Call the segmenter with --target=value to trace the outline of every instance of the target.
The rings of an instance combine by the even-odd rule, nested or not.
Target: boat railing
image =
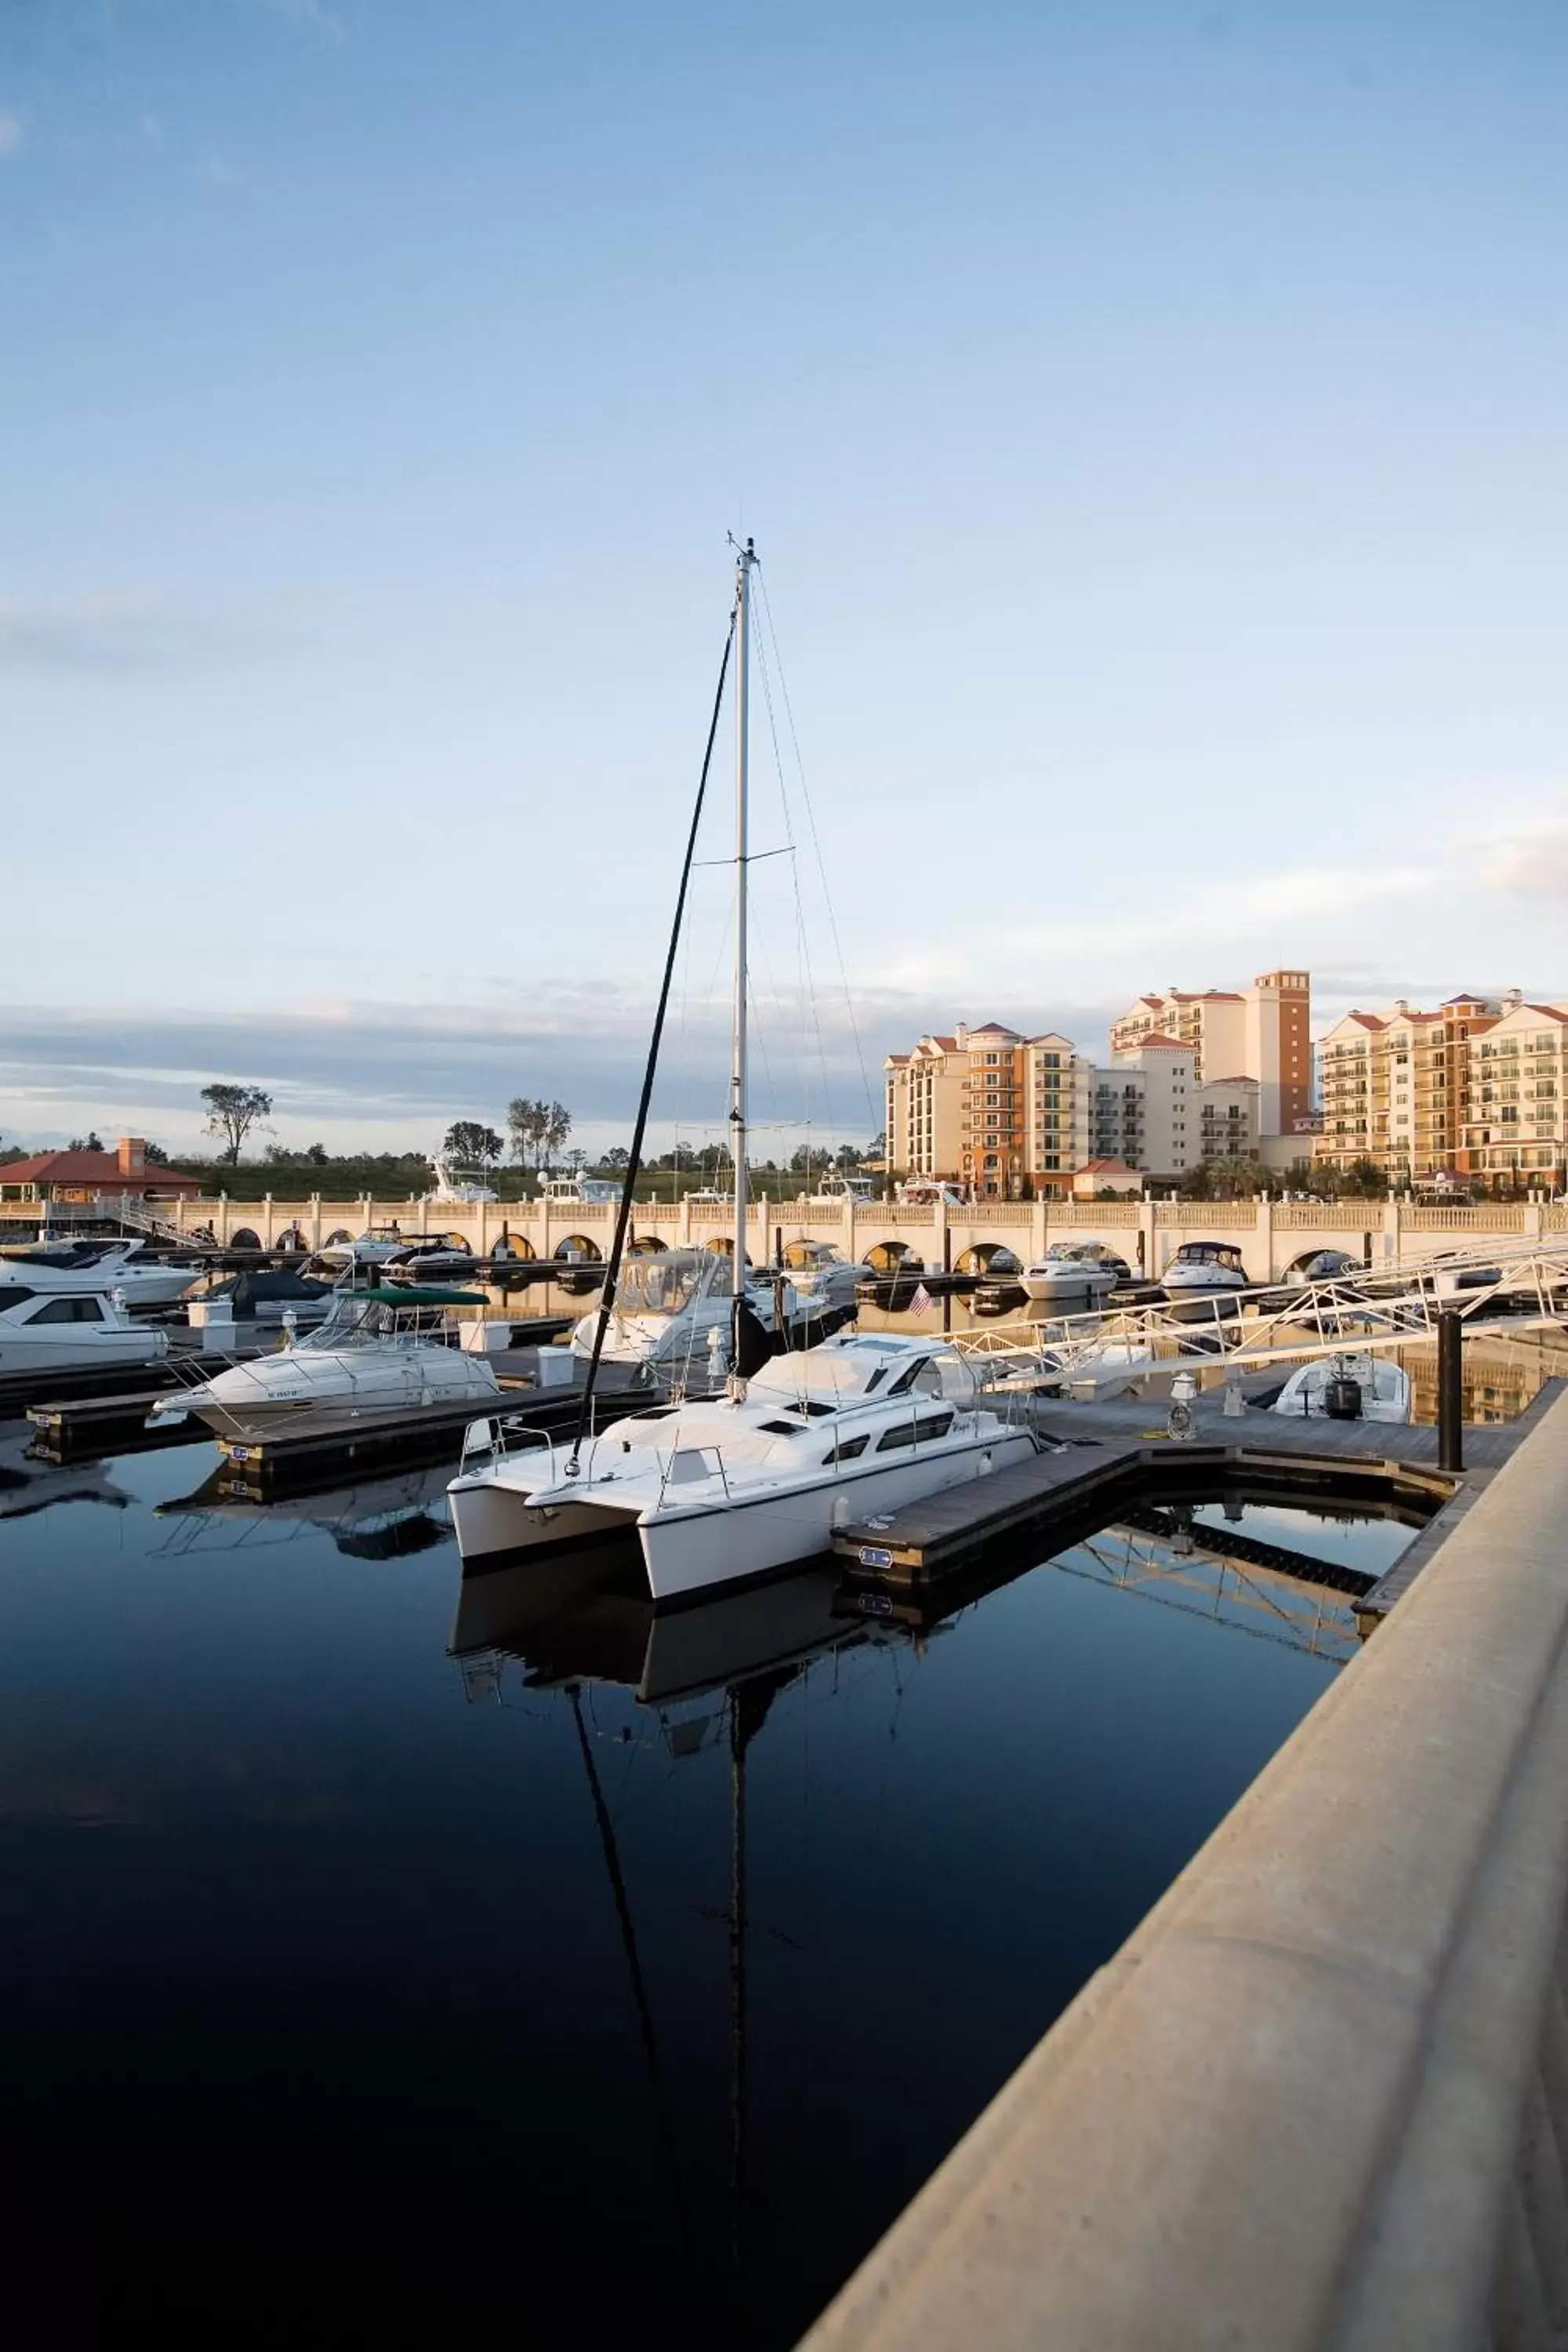
[[[482,1467],[492,1467],[529,1447],[542,1448],[551,1459],[552,1478],[553,1475],[553,1442],[546,1433],[523,1423],[518,1417],[498,1414],[471,1420],[465,1427],[459,1460],[459,1475]]]

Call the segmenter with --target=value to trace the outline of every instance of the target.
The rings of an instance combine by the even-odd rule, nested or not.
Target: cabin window
[[[101,1309],[97,1299],[92,1297],[62,1297],[50,1300],[28,1320],[35,1324],[50,1324],[74,1322],[94,1322],[101,1320]]]
[[[944,1436],[951,1428],[954,1415],[951,1412],[926,1416],[908,1423],[901,1423],[886,1431],[879,1442],[878,1452],[894,1450]]]
[[[823,1458],[825,1466],[830,1466],[856,1458],[864,1452],[868,1442],[868,1433],[862,1433],[838,1444]]]
[[[759,1424],[760,1430],[768,1433],[781,1434],[792,1437],[801,1433],[793,1424],[778,1420],[769,1420]]]
[[[939,1395],[942,1391],[941,1374],[929,1357],[910,1367],[889,1389],[889,1395],[906,1394],[912,1390],[927,1395]]]
[[[791,1409],[807,1418],[830,1416],[836,1409],[833,1405],[816,1400],[804,1399],[796,1402]]]

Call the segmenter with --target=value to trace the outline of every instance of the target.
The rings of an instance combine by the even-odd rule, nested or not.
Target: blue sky
[[[729,595],[728,529],[756,532],[857,1017],[851,1031],[815,858],[778,859],[758,883],[763,1116],[868,1127],[860,1062],[953,1017],[1058,1023],[1089,1044],[1141,986],[1229,984],[1282,961],[1313,968],[1321,1006],[1506,984],[1568,995],[1565,178],[1568,16],[1552,0],[1181,7],[1134,0],[1021,6],[561,7],[475,0],[0,0],[0,754],[5,783],[0,944],[0,1133],[43,1142],[90,1122],[194,1140],[196,1087],[216,1074],[272,1083],[280,1138],[390,1145],[530,1091],[571,1102],[589,1139],[624,1131]],[[690,1123],[721,1119],[725,880],[701,876],[662,1109]],[[758,833],[809,840],[784,730],[788,800],[760,746]],[[821,1027],[798,1004],[805,929]]]

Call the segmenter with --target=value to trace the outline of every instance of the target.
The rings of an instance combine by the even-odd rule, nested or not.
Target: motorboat
[[[1159,1278],[1167,1294],[1206,1294],[1247,1288],[1248,1279],[1239,1249],[1235,1244],[1213,1241],[1194,1241],[1182,1244]]]
[[[804,1240],[787,1245],[784,1255],[791,1289],[816,1314],[828,1314],[854,1308],[860,1283],[873,1277],[873,1270],[868,1263],[849,1260],[835,1244]]]
[[[417,1236],[405,1235],[395,1222],[371,1225],[362,1235],[328,1241],[314,1255],[326,1263],[345,1267],[375,1267],[384,1265],[407,1248]]]
[[[1042,1349],[1043,1385],[1078,1392],[1089,1389],[1094,1402],[1110,1401],[1135,1389],[1152,1368],[1157,1358],[1152,1342],[1139,1339],[1111,1339],[1102,1343]]]
[[[489,1559],[547,1553],[636,1532],[651,1597],[659,1601],[807,1560],[828,1550],[836,1528],[865,1520],[1028,1458],[1037,1448],[1034,1434],[982,1395],[973,1367],[951,1346],[887,1334],[841,1333],[808,1349],[780,1355],[721,1399],[654,1404],[578,1448],[488,1418],[470,1429],[460,1472],[448,1492],[466,1570]]]
[[[455,1308],[486,1305],[481,1294],[416,1286],[377,1286],[340,1291],[330,1316],[310,1335],[255,1361],[234,1365],[199,1386],[172,1394],[152,1418],[162,1423],[192,1412],[218,1427],[262,1422],[316,1407],[359,1412],[472,1401],[477,1410],[493,1402],[500,1387],[487,1358],[456,1346]]]
[[[963,1209],[967,1204],[963,1191],[956,1183],[925,1177],[907,1181],[898,1188],[897,1198],[900,1205],[913,1206],[942,1205],[948,1208]]]
[[[730,1347],[734,1305],[732,1274],[729,1258],[718,1251],[691,1247],[630,1256],[623,1267],[600,1351],[602,1360],[700,1371],[712,1355]],[[826,1310],[789,1270],[773,1279],[747,1267],[744,1295],[746,1306],[763,1333],[773,1339],[782,1302],[786,1334],[794,1334]],[[593,1355],[599,1318],[597,1307],[583,1317],[571,1336],[573,1352],[584,1360]],[[851,1280],[835,1308],[852,1308],[856,1293]]]
[[[838,1205],[848,1203],[868,1206],[874,1204],[878,1197],[876,1186],[870,1177],[847,1173],[835,1173],[821,1180],[815,1189],[804,1196],[810,1204]]]
[[[601,1205],[618,1202],[622,1189],[612,1181],[574,1177],[560,1179],[546,1179],[541,1183],[539,1199],[551,1208],[567,1208]]]
[[[1115,1265],[1108,1262],[1092,1244],[1056,1244],[1048,1248],[1044,1256],[1025,1267],[1015,1279],[1031,1301],[1092,1308],[1101,1303],[1116,1288],[1119,1277]]]
[[[101,1239],[41,1248],[0,1258],[0,1291],[18,1284],[37,1294],[86,1297],[121,1293],[126,1307],[159,1307],[176,1303],[203,1277],[202,1266],[172,1265],[149,1253],[142,1241]]]
[[[167,1354],[168,1334],[133,1318],[114,1297],[79,1292],[38,1291],[10,1281],[0,1291],[0,1374],[6,1377],[51,1376],[58,1372],[84,1372],[106,1368],[154,1362]]]
[[[1363,1419],[1375,1422],[1406,1423],[1411,1418],[1413,1387],[1407,1371],[1393,1359],[1367,1351],[1323,1356],[1303,1363],[1291,1374],[1270,1409],[1276,1415]],[[1350,1399],[1331,1392],[1352,1383],[1359,1392],[1359,1402],[1352,1412]]]
[[[437,1206],[468,1206],[494,1202],[498,1198],[497,1191],[487,1186],[475,1176],[461,1171],[448,1157],[438,1153],[433,1157],[432,1164],[436,1181],[434,1189],[424,1197],[427,1202]]]

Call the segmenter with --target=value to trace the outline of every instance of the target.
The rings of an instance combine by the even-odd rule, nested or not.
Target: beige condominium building
[[[1568,1130],[1564,1124],[1564,1104],[1568,1097],[1568,1001],[1526,1002],[1516,992],[1506,1001],[1499,1020],[1469,1044],[1460,1112],[1457,1172],[1497,1186],[1530,1181],[1556,1192],[1563,1189],[1568,1162]]]
[[[1120,1061],[1152,1036],[1170,1038],[1191,1051],[1198,1082],[1240,1076],[1258,1081],[1258,1136],[1290,1135],[1307,1121],[1311,1110],[1310,977],[1306,971],[1282,969],[1258,976],[1246,990],[1191,992],[1173,988],[1142,996],[1110,1028],[1111,1060]]]
[[[951,1034],[927,1034],[910,1053],[889,1055],[885,1062],[888,1153],[890,1169],[900,1177],[922,1176],[952,1179],[984,1196],[1014,1197],[1027,1181],[1035,1189],[1068,1189],[1073,1170],[1089,1154],[1093,1105],[1093,1067],[1069,1040],[1053,1032],[1028,1037],[994,1022],[972,1030],[960,1023]]]
[[[1557,1188],[1565,1160],[1564,1098],[1568,1092],[1568,1001],[1527,1002],[1514,990],[1500,998],[1466,992],[1428,1012],[1399,1000],[1390,1009],[1350,1012],[1319,1042],[1322,1127],[1313,1157],[1341,1170],[1362,1159],[1372,1160],[1393,1183],[1417,1184],[1446,1174],[1501,1185],[1531,1179]]]

